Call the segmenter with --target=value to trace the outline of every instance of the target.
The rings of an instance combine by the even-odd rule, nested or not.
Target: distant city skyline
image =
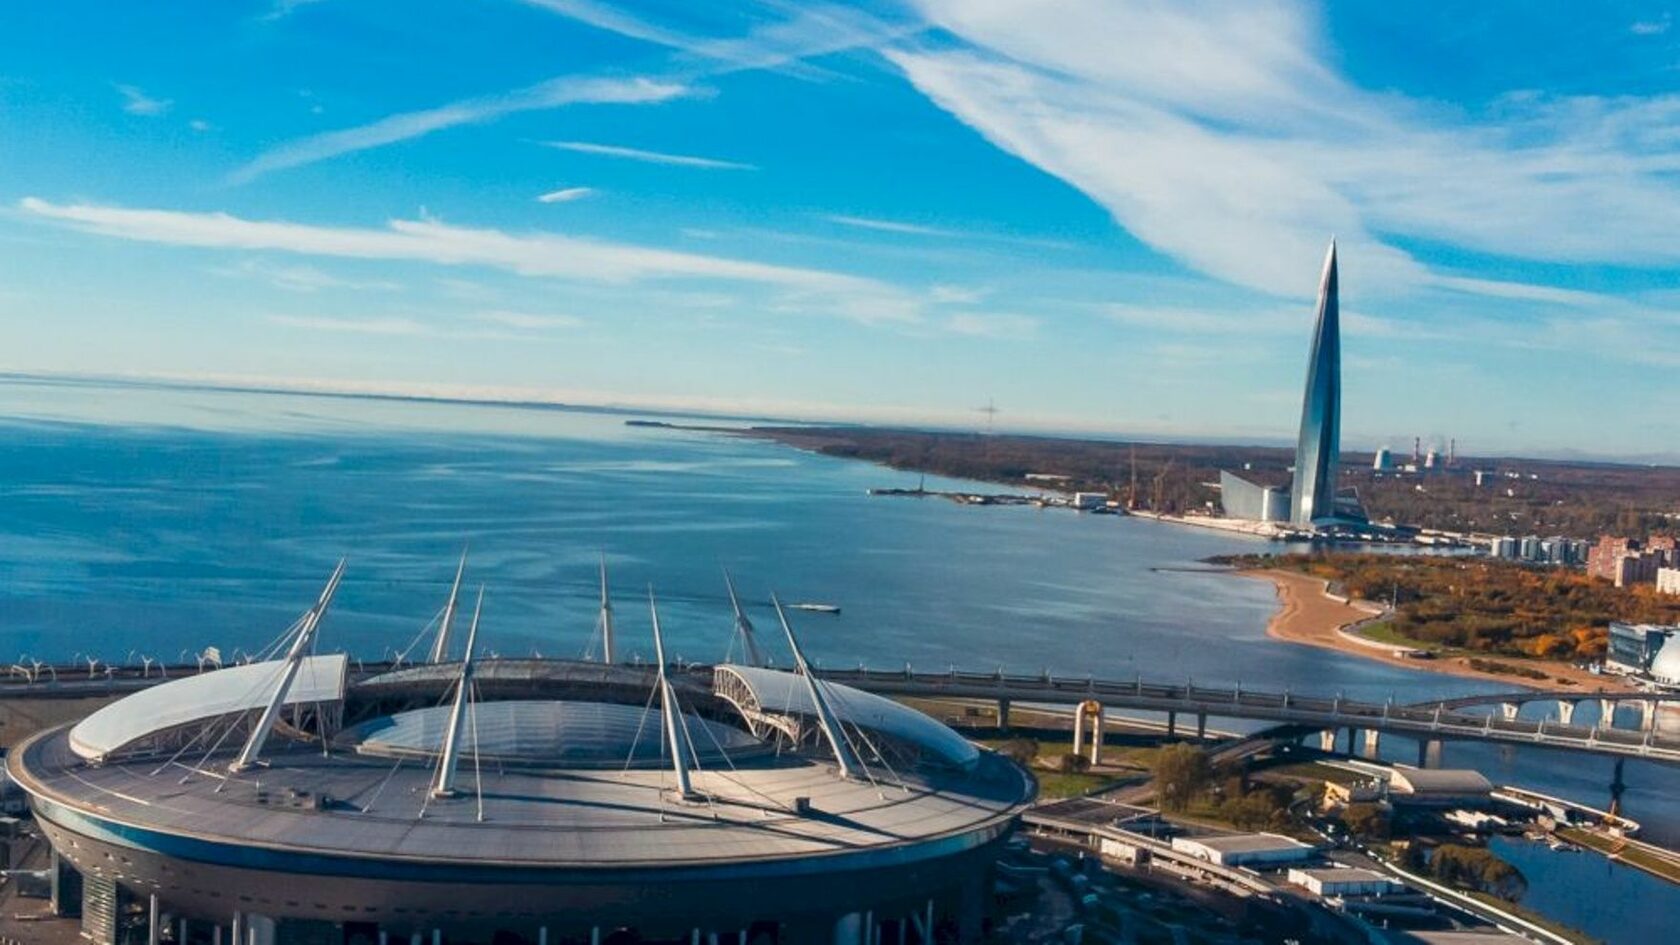
[[[1680,364],[1680,144],[1674,136],[1680,39],[1660,5],[1487,3],[1472,11],[1365,4],[1046,3],[958,0],[852,5],[617,3],[589,0],[427,4],[282,0],[162,9],[64,2],[0,13],[0,315],[10,331],[0,370],[983,429],[995,400],[997,429],[1287,443],[1313,321],[1312,282],[1331,236],[1340,244],[1344,443],[1351,449],[1457,438],[1464,453],[1680,457],[1680,391],[1660,380]],[[1595,389],[1626,391],[1611,408]]]

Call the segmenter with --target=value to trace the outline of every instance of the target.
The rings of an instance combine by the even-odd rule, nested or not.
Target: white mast
[[[464,572],[464,568],[468,550],[464,547],[449,597],[440,623],[439,630],[430,655],[430,662],[436,663],[443,662],[448,658],[450,632],[457,609],[458,597]]]
[[[614,640],[613,617],[610,599],[606,564],[603,552],[600,558],[600,613],[598,619],[598,628],[602,641],[602,662],[609,664],[614,663]]]
[[[279,680],[271,699],[237,758],[229,766],[229,771],[237,774],[250,768],[258,758],[303,660],[312,646],[315,632],[338,586],[345,568],[345,560],[341,558],[316,602],[306,615],[301,628],[286,656]]]
[[[478,588],[477,599],[469,629],[466,652],[464,656],[455,700],[452,707],[441,758],[431,793],[433,797],[440,798],[450,797],[456,794],[454,785],[459,756],[459,743],[472,682],[473,657],[483,598],[483,585]]]
[[[817,715],[819,724],[835,755],[842,777],[856,779],[863,769],[847,743],[838,721],[831,709],[822,688],[811,671],[778,599],[772,593],[772,602],[793,654],[797,670],[804,678]]]
[[[657,685],[661,695],[664,728],[672,748],[672,759],[678,785],[679,796],[685,800],[692,800],[697,798],[690,781],[688,746],[674,691],[667,677],[661,630],[651,585],[649,591],[649,600],[658,668]]]
[[[724,575],[734,613],[736,633],[741,637],[743,649],[743,658],[748,665],[757,667],[766,664],[756,641],[754,628],[742,609],[728,569],[724,569]]]

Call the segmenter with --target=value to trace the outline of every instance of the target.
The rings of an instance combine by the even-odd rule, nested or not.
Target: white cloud
[[[1005,313],[955,313],[944,319],[942,326],[947,333],[965,336],[1010,340],[1027,340],[1036,336],[1040,322],[1034,317]]]
[[[278,265],[261,260],[247,259],[234,265],[211,270],[221,275],[252,277],[265,281],[279,288],[297,292],[311,292],[334,289],[394,291],[403,288],[400,284],[387,280],[365,280],[344,278],[310,265]]]
[[[1633,34],[1641,36],[1652,36],[1666,34],[1672,26],[1672,18],[1670,14],[1665,13],[1659,19],[1637,21],[1631,25],[1630,30]]]
[[[548,204],[555,203],[572,202],[592,195],[596,192],[594,188],[580,186],[561,189],[545,193],[536,198],[537,202]]]
[[[583,320],[575,316],[559,314],[534,314],[512,311],[493,310],[475,313],[471,317],[476,320],[506,328],[528,331],[538,331],[575,328],[583,325]]]
[[[208,121],[201,119],[193,119],[188,122],[188,127],[193,131],[202,133],[210,131],[213,127]]]
[[[872,48],[923,29],[919,22],[896,23],[849,6],[818,3],[690,4],[683,11],[690,17],[722,16],[729,22],[714,25],[710,35],[657,23],[640,11],[633,15],[620,6],[598,0],[525,0],[525,2],[600,29],[678,51],[688,60],[712,66],[709,72],[772,69],[803,77],[819,77],[826,74],[801,61],[857,48]]]
[[[942,284],[929,287],[929,297],[931,301],[941,304],[974,304],[984,300],[990,293],[989,289],[974,287]]]
[[[845,215],[831,214],[822,217],[829,222],[851,227],[893,233],[948,238],[960,238],[962,234],[956,231],[925,225]]]
[[[515,234],[493,229],[458,227],[428,219],[390,221],[386,228],[343,227],[251,220],[222,213],[202,213],[78,204],[60,205],[29,196],[19,203],[24,212],[94,234],[149,243],[253,251],[278,251],[329,257],[415,261],[447,266],[481,266],[533,277],[550,277],[602,283],[694,279],[754,284],[776,289],[778,311],[835,314],[865,322],[915,321],[922,303],[916,296],[878,280],[821,270],[785,266],[546,233]]]
[[[963,43],[892,50],[887,54],[918,90],[998,147],[1079,188],[1139,239],[1197,271],[1237,284],[1291,297],[1311,294],[1315,263],[1332,233],[1342,240],[1344,286],[1353,292],[1404,289],[1430,280],[1431,270],[1387,239],[1391,234],[1522,259],[1663,266],[1680,262],[1680,186],[1676,182],[1680,95],[1635,99],[1506,97],[1478,119],[1355,86],[1329,66],[1317,15],[1293,3],[1148,2],[1125,4],[1004,0],[919,0],[925,14]],[[1514,297],[1510,285],[1461,280],[1452,289]]]
[[[710,169],[739,170],[759,170],[755,165],[734,161],[654,151],[628,147],[576,141],[550,141],[542,143],[547,147],[579,153],[619,158],[648,163]]]
[[[145,116],[159,116],[169,111],[173,104],[173,100],[153,98],[149,96],[136,86],[118,83],[115,87],[124,100],[123,111],[131,114]]]
[[[278,325],[314,331],[387,336],[426,336],[434,333],[434,328],[408,317],[349,318],[315,316],[269,315],[266,320]]]
[[[395,114],[365,125],[314,135],[284,144],[256,158],[231,175],[232,182],[245,182],[272,171],[300,166],[329,158],[407,140],[457,126],[487,122],[515,112],[551,109],[572,104],[655,104],[690,93],[691,89],[679,83],[642,78],[560,77],[508,92],[468,99],[433,108]]]

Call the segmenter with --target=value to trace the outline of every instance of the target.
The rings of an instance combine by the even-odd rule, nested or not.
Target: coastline
[[[1540,689],[1573,688],[1583,692],[1606,691],[1630,691],[1626,684],[1613,677],[1598,676],[1561,661],[1519,660],[1495,655],[1488,658],[1546,672],[1549,678],[1542,680],[1482,671],[1469,666],[1467,657],[1457,656],[1432,659],[1416,659],[1398,655],[1405,648],[1361,637],[1356,631],[1359,626],[1386,615],[1388,609],[1365,601],[1351,601],[1329,594],[1327,580],[1278,568],[1230,571],[1241,577],[1272,582],[1280,605],[1267,624],[1267,637],[1291,643],[1313,646],[1404,668],[1496,683],[1516,688]]]

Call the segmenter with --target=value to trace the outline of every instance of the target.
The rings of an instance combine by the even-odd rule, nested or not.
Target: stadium
[[[972,941],[978,937],[994,859],[1036,786],[1022,769],[907,706],[814,677],[778,604],[791,666],[772,668],[738,603],[735,624],[744,659],[712,666],[668,666],[650,594],[656,663],[641,665],[613,661],[613,614],[603,578],[599,661],[485,658],[478,652],[476,607],[462,656],[451,658],[460,578],[444,608],[428,661],[362,675],[345,654],[317,654],[317,631],[343,572],[342,562],[317,601],[264,659],[175,679],[129,695],[74,724],[44,731],[13,750],[6,760],[52,846],[54,904],[94,941],[201,945],[495,945],[624,942],[749,943]]]

